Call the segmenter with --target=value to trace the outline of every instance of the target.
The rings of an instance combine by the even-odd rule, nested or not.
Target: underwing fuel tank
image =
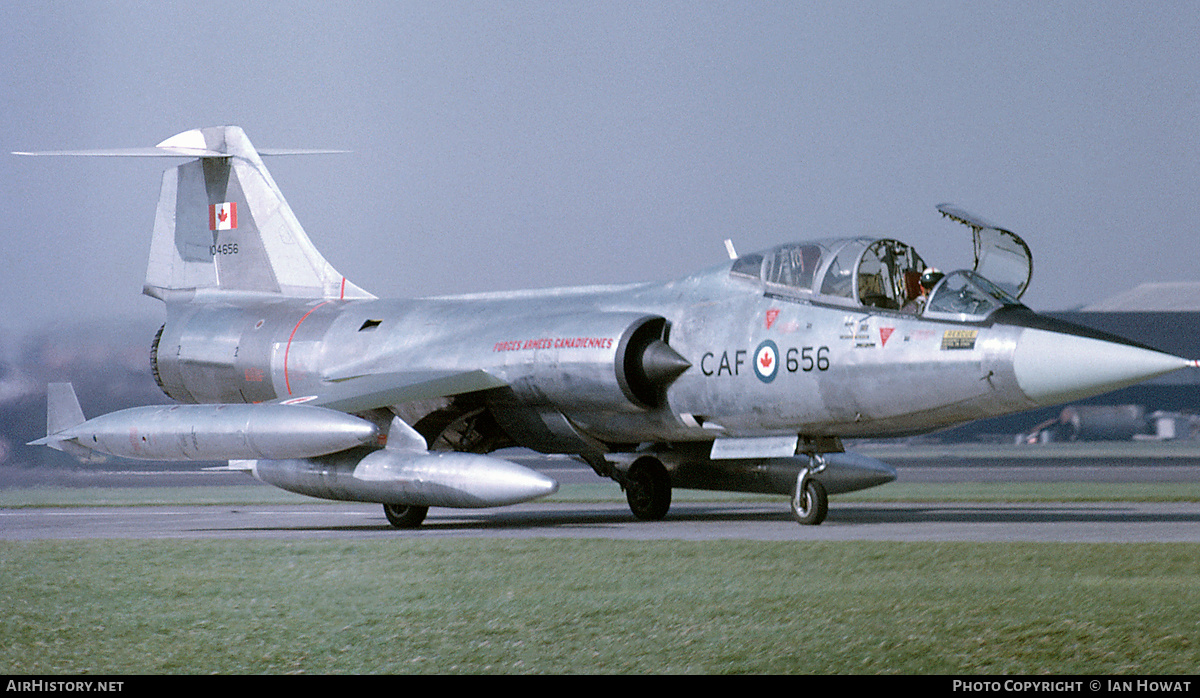
[[[686,447],[652,454],[670,469],[672,487],[751,492],[770,494],[793,494],[798,474],[803,470],[813,468],[813,478],[822,484],[828,494],[841,494],[878,486],[894,481],[897,476],[896,470],[888,464],[865,455],[849,452],[824,452],[816,463],[804,455],[763,455],[759,457],[745,457],[709,456],[703,447]],[[777,441],[768,437],[764,442]]]
[[[424,506],[464,508],[499,507],[528,501],[557,492],[559,483],[542,473],[496,457],[453,451],[427,451],[424,438],[397,417],[390,428],[387,448],[368,452],[361,449],[319,458],[283,460],[262,460],[246,463],[230,463],[231,468],[249,469],[262,482],[296,493],[327,499]]]
[[[306,458],[324,455],[379,442],[379,429],[375,424],[355,416],[316,406],[275,404],[171,405],[135,407],[84,420],[70,384],[53,384],[49,393],[49,435],[32,443],[78,453],[83,449],[130,459],[165,461],[193,461]]]

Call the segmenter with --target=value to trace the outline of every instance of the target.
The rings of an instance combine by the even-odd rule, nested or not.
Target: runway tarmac
[[[500,509],[472,510],[433,509],[422,528],[405,532],[391,528],[378,505],[351,503],[287,505],[33,508],[0,510],[0,539],[14,541],[49,539],[97,539],[388,540],[400,538],[591,538],[617,540],[677,540],[700,541],[726,539],[769,541],[847,540],[1024,542],[1200,542],[1200,503],[838,503],[834,497],[827,522],[814,528],[796,525],[785,502],[731,503],[676,502],[664,522],[636,521],[623,503],[535,503]]]
[[[470,510],[432,509],[423,527],[412,531],[393,530],[377,504],[319,502],[295,505],[74,507],[0,509],[0,540],[205,538],[283,540],[314,539],[372,540],[404,538],[595,538],[619,540],[824,540],[1102,542],[1200,542],[1200,503],[1113,502],[1109,503],[885,503],[843,502],[832,496],[827,521],[819,527],[801,527],[792,520],[785,498],[723,503],[676,501],[664,522],[636,521],[623,502],[597,503],[538,502],[506,508]],[[1171,463],[1094,465],[1036,462],[965,466],[951,461],[899,467],[902,482],[1200,482],[1200,462],[1177,460]],[[47,475],[60,486],[165,486],[250,484],[246,474],[192,470],[96,471]],[[569,459],[534,458],[525,464],[547,472],[564,484],[603,482],[589,468]],[[11,484],[15,475],[7,473],[7,486],[25,486],[29,483]]]
[[[1054,460],[1050,459],[1020,460],[997,458],[984,461],[947,458],[907,461],[898,454],[871,454],[897,467],[899,482],[918,483],[1013,482],[1097,482],[1120,483],[1147,482],[1200,482],[1200,458],[1184,458],[1099,461],[1095,459]],[[0,489],[43,486],[72,488],[171,487],[238,485],[259,483],[244,472],[205,468],[191,463],[142,465],[118,464],[70,468],[0,467]],[[593,484],[607,481],[595,475],[590,467],[567,457],[555,456],[497,454],[501,457],[550,475],[562,484]]]

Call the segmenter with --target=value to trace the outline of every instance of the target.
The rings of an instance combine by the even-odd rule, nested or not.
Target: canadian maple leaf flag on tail
[[[210,230],[216,231],[221,230],[231,230],[237,228],[237,207],[236,202],[225,202],[218,204],[210,205]]]

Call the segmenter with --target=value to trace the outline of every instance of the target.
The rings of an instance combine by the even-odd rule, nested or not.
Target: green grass
[[[875,543],[647,542],[583,540],[406,540],[378,542],[98,541],[0,543],[0,672],[24,674],[169,673],[1020,673],[1193,673],[1200,664],[1200,545]]]

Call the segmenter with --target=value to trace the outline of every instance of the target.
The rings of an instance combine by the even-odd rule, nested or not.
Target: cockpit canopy
[[[734,277],[761,282],[767,295],[854,307],[863,307],[943,319],[981,320],[1004,305],[1020,305],[1018,299],[1029,283],[1032,259],[1024,242],[1012,232],[991,225],[945,203],[938,208],[944,215],[972,227],[975,235],[976,266],[974,270],[963,270],[944,275],[929,267],[911,246],[896,240],[864,237],[784,244],[766,251],[744,255],[734,261],[730,272]],[[1000,278],[986,278],[984,271]]]
[[[921,295],[920,278],[926,267],[924,261],[905,243],[888,239],[864,238],[859,238],[784,244],[767,251],[745,255],[734,262],[731,271],[733,275],[761,281],[769,295],[800,298],[819,297],[840,304],[850,303],[896,311],[901,310],[906,302]]]

